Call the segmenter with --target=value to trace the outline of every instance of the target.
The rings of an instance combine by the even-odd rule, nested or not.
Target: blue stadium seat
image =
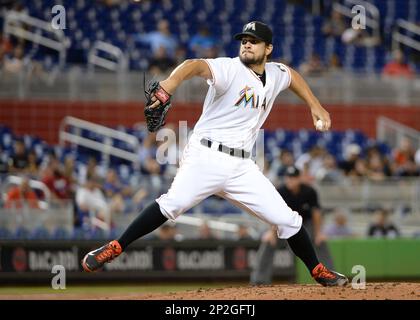
[[[76,229],[75,227],[71,236],[72,239],[77,240],[85,240],[89,239],[89,233],[82,228],[78,227]]]
[[[30,238],[33,239],[39,240],[48,239],[50,238],[50,234],[48,230],[45,227],[41,226],[33,230],[30,234]]]
[[[238,32],[242,25],[247,21],[256,19],[265,21],[273,27],[276,40],[291,40],[291,53],[292,63],[294,67],[302,62],[308,51],[317,52],[325,61],[326,57],[325,46],[325,39],[322,33],[322,25],[328,17],[331,6],[327,3],[324,16],[313,15],[307,9],[311,6],[293,5],[284,0],[273,1],[267,0],[259,0],[257,6],[253,6],[254,1],[248,0],[229,1],[233,4],[232,9],[223,1],[212,1],[212,5],[195,1],[171,1],[171,6],[167,6],[160,2],[152,2],[128,3],[124,1],[117,5],[109,7],[88,1],[72,1],[68,0],[63,2],[67,9],[68,24],[72,26],[64,31],[72,40],[68,61],[81,61],[81,54],[78,50],[88,51],[89,47],[83,48],[83,38],[92,41],[99,39],[106,39],[119,46],[124,51],[129,51],[126,36],[135,33],[155,30],[156,22],[164,17],[169,20],[171,30],[180,40],[191,37],[203,22],[215,26],[214,33],[218,35],[223,33],[220,26],[227,25],[232,34]],[[420,20],[420,2],[404,1],[392,1],[374,0],[374,4],[378,7],[381,17],[380,25],[387,43],[377,47],[381,50],[387,50],[393,25],[397,18]],[[23,0],[23,4],[33,16],[44,18],[45,14],[49,15],[51,1],[37,1]],[[356,71],[372,67],[365,65],[365,59],[356,51],[349,68]],[[384,67],[383,54],[375,49],[374,71],[378,72]],[[223,48],[227,56],[233,56],[237,54],[237,43],[229,41]],[[141,62],[133,57],[130,62],[130,67],[136,69],[147,69],[147,63]],[[344,62],[343,45],[338,39],[334,50]],[[285,28],[285,22],[278,18],[285,15],[290,17],[292,27]],[[183,33],[179,27],[181,21],[188,23],[187,34]],[[282,47],[276,47],[274,52],[275,58],[282,56]],[[309,47],[304,45],[310,38],[314,38]],[[146,48],[146,52],[150,53],[150,48]],[[98,29],[104,33],[97,33]],[[168,12],[175,13],[169,16]],[[305,0],[306,4],[311,0]]]
[[[15,232],[14,237],[14,238],[22,240],[30,239],[31,233],[30,235],[30,231],[27,228],[23,227],[18,227]]]
[[[101,229],[96,228],[91,231],[90,231],[88,235],[89,239],[96,240],[103,240],[107,238],[107,236],[105,232]]]
[[[52,237],[52,239],[59,240],[63,240],[71,238],[69,233],[66,229],[61,227],[57,227],[53,232]]]
[[[0,227],[0,239],[11,239],[12,237],[12,232],[8,229],[4,227]]]

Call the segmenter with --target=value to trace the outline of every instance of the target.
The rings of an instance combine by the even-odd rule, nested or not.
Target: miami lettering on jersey
[[[259,106],[259,96],[254,93],[253,87],[244,86],[246,87],[239,92],[239,98],[235,104],[235,106],[239,106],[243,104],[244,109],[248,104],[251,108],[261,108],[266,109],[266,99],[265,97],[261,106]]]

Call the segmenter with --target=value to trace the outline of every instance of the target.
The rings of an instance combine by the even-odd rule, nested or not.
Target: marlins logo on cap
[[[272,31],[268,25],[259,21],[253,21],[244,25],[241,33],[235,35],[234,38],[237,40],[241,40],[243,37],[248,35],[254,37],[267,43],[270,44],[272,43],[272,38],[273,34]]]

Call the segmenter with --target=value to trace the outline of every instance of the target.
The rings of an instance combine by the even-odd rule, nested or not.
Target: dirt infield
[[[254,287],[250,286],[234,287],[229,287],[213,289],[204,289],[165,293],[139,293],[133,292],[121,293],[82,293],[78,294],[72,293],[48,294],[12,294],[14,295],[1,294],[0,299],[19,299],[30,300],[34,299],[49,300],[61,299],[82,300],[88,299],[111,300],[350,300],[420,300],[420,283],[368,283],[365,289],[356,290],[349,286],[342,288],[325,288],[318,285],[284,285],[260,286]]]

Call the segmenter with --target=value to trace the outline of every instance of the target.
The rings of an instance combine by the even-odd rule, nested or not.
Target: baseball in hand
[[[319,119],[318,121],[317,119],[316,125],[316,129],[320,131],[323,131],[324,127],[324,125],[323,121]]]

